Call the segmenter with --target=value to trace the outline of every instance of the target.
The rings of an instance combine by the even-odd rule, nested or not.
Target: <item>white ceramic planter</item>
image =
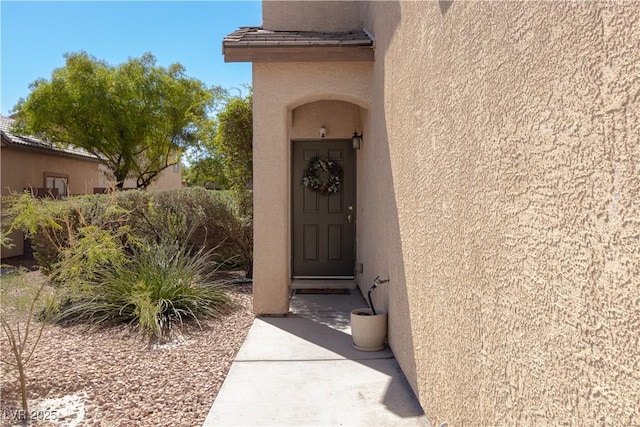
[[[351,311],[351,329],[354,348],[361,351],[377,351],[382,350],[385,346],[385,340],[387,333],[387,315],[386,311],[380,310],[376,310],[375,316],[370,308],[362,308]]]

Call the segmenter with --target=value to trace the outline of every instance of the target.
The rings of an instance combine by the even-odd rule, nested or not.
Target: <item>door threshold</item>
[[[290,284],[290,288],[293,290],[298,289],[354,289],[357,288],[354,278],[317,278],[311,279],[293,278]]]

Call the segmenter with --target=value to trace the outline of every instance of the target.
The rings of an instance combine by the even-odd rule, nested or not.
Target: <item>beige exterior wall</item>
[[[343,101],[323,101],[311,102],[300,106],[291,111],[291,122],[289,135],[290,139],[320,139],[320,127],[326,128],[326,139],[350,139],[355,131],[362,132],[363,127],[362,108],[355,104]]]
[[[24,151],[9,149],[3,147],[0,155],[1,159],[1,175],[2,195],[6,195],[12,192],[20,192],[26,187],[46,187],[46,182],[43,174],[48,173],[68,177],[69,194],[91,194],[94,187],[98,187],[100,182],[99,163],[85,160],[53,155],[47,155],[37,152]]]
[[[182,168],[179,163],[174,166],[172,166],[162,171],[158,177],[159,178],[149,186],[148,190],[152,191],[171,190],[178,189],[182,188]]]
[[[376,61],[372,64],[254,64],[255,242],[255,308],[258,313],[286,313],[290,258],[290,138],[306,133],[315,138],[318,115],[306,111],[307,125],[299,129],[294,117],[319,101],[343,100],[358,105],[364,131],[364,146],[358,153],[358,261],[363,263],[365,273],[357,278],[364,290],[377,274],[391,281],[377,290],[376,303],[389,309],[389,343],[432,423],[480,425],[640,424],[640,174],[640,4],[631,2],[411,2],[362,2],[363,26],[376,37]],[[265,25],[277,18],[277,9],[264,2]],[[303,21],[284,12],[280,26]]]
[[[640,423],[640,395],[638,333],[640,283],[639,125],[640,6],[636,3],[517,3],[453,2],[445,14],[438,3],[371,4],[371,28],[377,39],[379,57],[376,63],[374,99],[384,104],[384,115],[372,116],[390,147],[372,155],[387,164],[390,199],[397,230],[388,233],[388,250],[370,259],[390,264],[389,308],[391,346],[410,377],[430,420],[486,425],[507,424],[607,423],[625,425]],[[381,222],[374,222],[367,230],[379,230]]]
[[[24,234],[20,231],[14,231],[6,235],[11,241],[12,246],[10,248],[0,247],[0,257],[1,259],[13,257],[20,256],[24,254]]]
[[[68,179],[69,195],[92,194],[95,188],[101,188],[110,187],[109,170],[104,164],[93,161],[48,154],[40,152],[9,149],[3,146],[0,152],[0,174],[2,189],[1,195],[7,195],[13,192],[20,192],[26,187],[46,187],[45,175],[62,176]],[[150,191],[178,189],[182,187],[181,169],[179,165],[177,171],[172,167],[163,171],[156,182],[149,187]],[[1,258],[23,255],[24,251],[23,237],[21,232],[16,232],[9,236],[15,245],[12,249],[1,248]],[[125,186],[135,187],[135,180],[130,181]]]
[[[253,67],[253,91],[261,96],[254,98],[254,241],[259,242],[254,249],[254,311],[259,314],[283,314],[288,312],[288,304],[291,264],[290,204],[291,160],[291,138],[318,138],[321,124],[314,121],[334,106],[340,111],[362,119],[360,108],[367,108],[369,103],[369,83],[371,79],[371,65],[364,63],[317,64],[299,63],[255,63]],[[353,126],[335,113],[322,118],[328,129],[328,138],[350,138],[353,133]],[[344,101],[317,104],[323,109],[314,116],[305,105],[317,101]],[[357,109],[348,105],[358,105]]]
[[[163,170],[148,188],[147,191],[158,191],[178,189],[182,187],[182,168],[179,163],[175,168],[172,166]],[[124,188],[136,188],[136,179],[129,178],[124,181]]]
[[[337,1],[288,1],[268,0],[263,2],[262,15],[264,28],[271,30],[306,31],[345,31],[362,28],[363,20],[363,12],[367,2]]]
[[[100,186],[99,163],[61,156],[43,154],[39,152],[24,151],[9,149],[3,146],[0,152],[0,180],[2,187],[1,195],[8,195],[14,192],[20,192],[27,187],[42,188],[46,187],[45,174],[53,176],[62,176],[68,179],[68,190],[70,194],[89,194],[93,192],[93,187]],[[24,253],[24,240],[21,232],[14,232],[9,236],[15,245],[12,249],[1,248],[1,258],[19,256]]]

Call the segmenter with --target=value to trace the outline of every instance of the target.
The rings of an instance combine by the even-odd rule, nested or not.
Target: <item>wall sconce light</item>
[[[327,131],[325,126],[323,125],[320,129],[320,138],[325,138],[326,136]]]
[[[356,129],[352,137],[352,144],[354,149],[360,149],[361,147],[362,142],[363,138],[362,139],[362,134],[358,134]]]

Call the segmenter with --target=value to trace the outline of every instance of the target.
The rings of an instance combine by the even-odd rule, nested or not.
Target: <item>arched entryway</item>
[[[291,116],[289,133],[291,140],[291,266],[292,280],[324,279],[353,279],[356,255],[356,153],[351,140],[352,134],[363,127],[363,108],[350,102],[338,100],[320,100],[303,104],[291,110]],[[321,165],[325,166],[317,168],[315,174],[322,185],[338,179],[339,184],[330,189],[315,188],[303,179],[310,168]]]

